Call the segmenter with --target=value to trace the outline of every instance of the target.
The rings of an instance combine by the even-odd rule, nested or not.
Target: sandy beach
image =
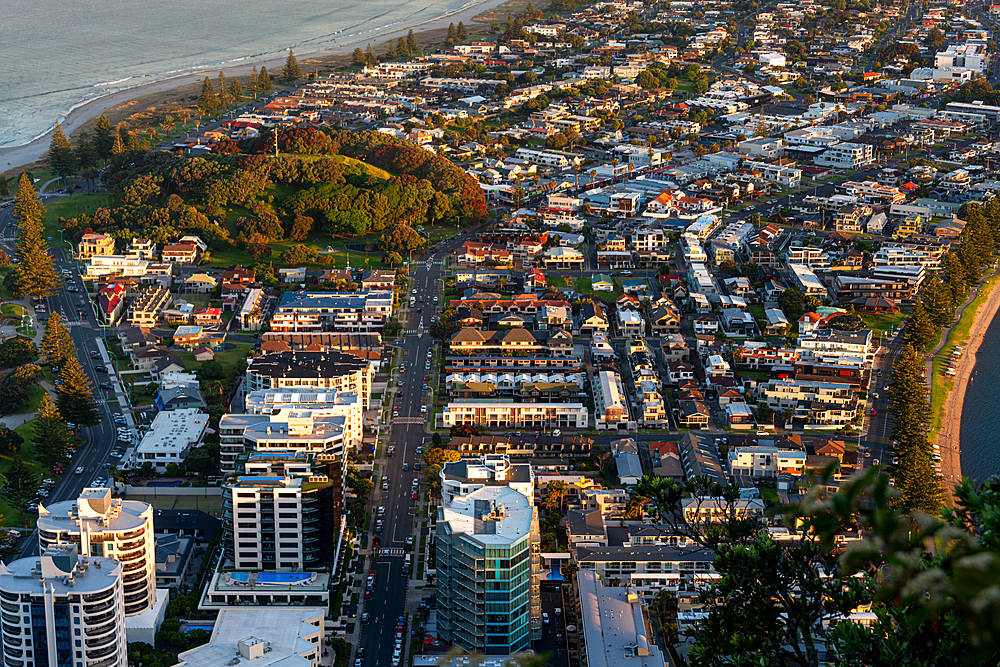
[[[1000,283],[996,283],[987,300],[980,308],[970,329],[969,340],[964,354],[957,363],[953,388],[945,402],[941,428],[937,436],[941,459],[941,472],[948,494],[951,495],[952,489],[962,479],[961,468],[960,439],[962,414],[966,390],[972,380],[976,361],[976,353],[1000,306]]]
[[[440,43],[449,24],[462,22],[471,27],[474,23],[483,24],[508,12],[518,16],[527,4],[527,0],[474,0],[460,8],[435,19],[397,29],[373,33],[353,42],[340,44],[329,50],[296,55],[304,72],[309,73],[332,61],[341,61],[357,47],[364,48],[370,43],[377,53],[385,51],[389,41],[404,37],[413,29],[422,49],[433,43]],[[110,110],[141,97],[147,97],[167,93],[181,87],[199,83],[207,76],[214,79],[220,71],[203,69],[116,92],[90,101],[74,109],[59,121],[67,135],[72,135],[90,121]],[[39,161],[47,153],[51,131],[27,144],[0,149],[0,172],[10,177],[19,168]],[[253,68],[265,67],[274,75],[278,75],[285,62],[283,58],[246,63],[221,69],[228,78],[250,75]],[[542,8],[549,3],[542,1],[535,5]],[[375,48],[376,44],[384,48]]]

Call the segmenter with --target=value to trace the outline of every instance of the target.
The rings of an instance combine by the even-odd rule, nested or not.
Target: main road
[[[394,446],[395,456],[385,459],[383,470],[389,484],[389,490],[383,490],[383,479],[375,480],[372,504],[385,507],[384,524],[380,537],[380,547],[398,555],[404,549],[406,537],[414,536],[414,544],[420,544],[419,536],[412,535],[417,502],[412,499],[413,480],[419,480],[421,494],[426,486],[421,481],[422,471],[414,471],[414,464],[422,460],[416,449],[430,440],[425,431],[425,422],[431,415],[430,389],[423,389],[424,385],[435,386],[442,348],[435,345],[429,333],[430,319],[441,305],[433,300],[443,297],[443,278],[445,258],[464,241],[466,234],[460,234],[434,248],[410,263],[410,280],[406,302],[412,295],[417,301],[409,310],[400,340],[395,346],[397,360],[404,369],[394,376],[384,395],[383,403],[388,404],[388,397],[394,393],[392,424],[388,441],[383,446]],[[403,558],[397,555],[380,555],[373,549],[369,571],[375,578],[371,599],[363,601],[362,611],[370,615],[370,622],[362,627],[359,644],[366,651],[365,665],[391,666],[397,619],[406,616],[405,606],[410,578],[402,574]],[[404,635],[404,645],[409,646],[409,637]],[[427,406],[428,412],[422,413],[422,406]],[[402,470],[405,463],[409,471]]]

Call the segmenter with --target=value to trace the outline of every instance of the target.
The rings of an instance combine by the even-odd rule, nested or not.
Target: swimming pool
[[[192,624],[187,624],[185,627],[185,632],[189,632],[195,630],[202,630],[206,631],[210,633],[214,630],[214,625]]]
[[[248,583],[250,579],[250,573],[241,573],[230,573],[230,577],[233,581],[241,583]]]
[[[301,583],[310,580],[312,576],[310,573],[280,573],[268,572],[266,573],[258,573],[256,579],[256,584],[269,585],[292,585]]]

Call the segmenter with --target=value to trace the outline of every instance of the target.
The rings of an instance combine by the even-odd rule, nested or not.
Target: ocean
[[[0,148],[25,144],[47,132],[75,106],[99,96],[162,79],[202,71],[214,79],[221,67],[285,57],[288,47],[302,55],[359,42],[362,48],[369,38],[374,45],[384,40],[377,37],[427,21],[477,3],[460,0],[400,0],[392,3],[357,0],[215,0],[206,3],[193,0],[5,0],[0,25],[0,58],[3,62],[0,91]]]
[[[962,475],[981,482],[992,475],[1000,475],[1000,459],[997,448],[997,433],[995,421],[998,417],[996,400],[1000,393],[1000,318],[996,318],[988,329],[976,355],[976,364],[974,368],[974,380],[966,389],[961,420],[961,435],[960,442]]]

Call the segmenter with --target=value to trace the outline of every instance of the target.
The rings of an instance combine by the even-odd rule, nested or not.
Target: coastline
[[[936,436],[941,458],[941,475],[949,496],[953,496],[953,487],[962,481],[961,464],[961,424],[965,394],[975,370],[977,352],[1000,307],[1000,280],[996,280],[990,288],[989,295],[981,308],[977,309],[970,329],[965,351],[957,365],[953,387],[943,405],[943,416],[942,425]]]
[[[81,130],[87,122],[97,119],[103,113],[142,97],[170,92],[185,85],[198,84],[207,76],[214,79],[221,70],[229,78],[249,76],[254,68],[267,67],[270,73],[277,74],[284,65],[285,57],[253,62],[244,62],[217,70],[205,68],[142,84],[79,103],[57,121],[69,137]],[[483,16],[506,6],[513,15],[528,4],[526,0],[471,0],[458,8],[435,18],[418,23],[371,34],[330,49],[303,54],[295,54],[305,73],[325,62],[335,62],[347,56],[356,48],[378,41],[379,48],[373,47],[378,52],[391,41],[406,36],[411,29],[420,42],[428,43],[428,33],[447,29],[449,23],[484,24],[490,20]],[[41,160],[47,151],[53,128],[24,144],[0,148],[0,172],[10,178],[11,173]],[[545,6],[548,2],[541,2],[537,6]]]

